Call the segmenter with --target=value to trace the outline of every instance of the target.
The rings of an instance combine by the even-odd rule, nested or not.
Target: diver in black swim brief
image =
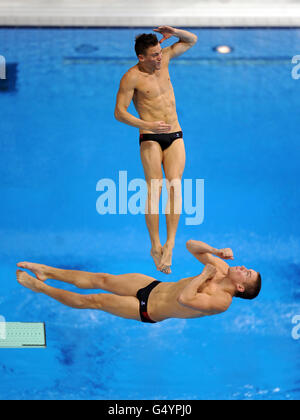
[[[160,41],[154,33],[145,33],[137,36],[134,46],[138,61],[135,66],[128,69],[121,79],[116,101],[114,116],[118,121],[140,130],[140,154],[148,189],[146,208],[150,211],[145,212],[146,225],[149,233],[151,244],[151,249],[150,253],[157,270],[169,275],[171,274],[172,258],[181,211],[174,211],[182,208],[182,195],[181,182],[185,167],[186,159],[185,146],[176,107],[176,99],[169,71],[169,66],[172,60],[187,52],[195,45],[198,39],[197,35],[191,32],[167,26],[161,26],[153,30],[163,36]],[[167,208],[169,211],[165,212],[167,228],[167,237],[163,246],[160,237],[159,228],[161,189],[155,197],[151,194],[150,187],[152,180],[163,180],[163,171],[171,186],[167,188],[168,196]],[[173,37],[180,39],[165,48],[160,45],[166,40]],[[129,107],[132,102],[138,115],[134,115],[129,111]],[[178,186],[175,194],[174,183]]]
[[[182,130],[177,132],[172,133],[152,134],[149,133],[145,134],[141,134],[140,137],[140,146],[142,142],[149,141],[155,141],[159,143],[163,151],[170,147],[175,140],[181,139],[183,138],[183,134]]]
[[[244,267],[230,267],[225,261],[234,259],[233,251],[229,248],[221,249],[214,248],[200,241],[189,240],[186,245],[191,254],[205,266],[201,274],[187,278],[183,278],[176,282],[161,282],[152,277],[137,273],[132,273],[117,275],[106,273],[92,273],[81,271],[61,269],[40,264],[25,262],[17,263],[17,280],[23,286],[37,293],[42,293],[71,308],[100,310],[122,318],[149,323],[161,322],[171,318],[184,319],[199,318],[224,313],[231,305],[234,297],[250,300],[254,299],[260,294],[262,282],[260,272]],[[52,287],[46,283],[49,278],[73,285],[80,289],[101,289],[107,293],[82,294]],[[31,271],[31,276],[19,268]]]

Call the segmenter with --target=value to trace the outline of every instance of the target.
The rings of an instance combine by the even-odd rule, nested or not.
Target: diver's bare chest
[[[137,96],[151,99],[156,97],[162,95],[167,92],[172,88],[170,77],[168,71],[161,71],[159,75],[151,75],[143,76],[145,75],[140,76],[139,82],[136,87],[135,91],[135,95]]]

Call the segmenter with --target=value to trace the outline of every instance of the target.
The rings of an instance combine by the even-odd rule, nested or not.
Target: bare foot
[[[26,262],[21,262],[17,264],[18,267],[30,270],[31,271],[36,275],[37,279],[43,282],[47,281],[46,268],[48,268],[44,265]]]
[[[16,274],[17,276],[17,280],[20,284],[29,289],[35,292],[40,293],[40,285],[41,287],[40,281],[29,275],[27,273],[20,270],[17,270]]]
[[[155,263],[157,270],[159,270],[159,267],[161,263],[162,254],[163,252],[163,248],[161,247],[160,249],[156,250],[153,247],[151,250],[151,255]]]
[[[173,248],[168,245],[165,245],[163,248],[163,254],[162,256],[160,265],[158,269],[162,272],[166,274],[171,274],[172,272],[171,270],[172,262]]]

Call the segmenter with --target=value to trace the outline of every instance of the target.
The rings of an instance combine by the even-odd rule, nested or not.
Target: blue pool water
[[[299,127],[300,81],[292,78],[292,57],[299,54],[300,30],[193,29],[200,41],[193,49],[171,63],[170,70],[187,149],[186,178],[205,180],[205,220],[200,226],[186,226],[184,214],[179,224],[171,281],[199,273],[203,267],[185,250],[186,239],[199,239],[218,247],[232,247],[236,256],[235,265],[243,264],[262,272],[264,290],[255,302],[237,300],[227,313],[212,318],[193,320],[169,320],[152,326],[116,318],[102,312],[74,310],[19,286],[15,279],[15,263],[20,260],[29,260],[59,267],[115,273],[140,272],[166,281],[163,273],[157,273],[149,256],[150,246],[143,215],[99,215],[96,210],[97,182],[105,177],[118,181],[119,171],[128,171],[128,179],[144,178],[139,156],[138,130],[121,124],[114,119],[114,105],[120,78],[136,61],[133,48],[134,36],[146,30],[138,29],[42,29],[0,29],[0,53],[10,66],[10,91],[0,90],[1,125],[0,130],[0,313],[7,321],[46,322],[48,350],[0,350],[0,399],[300,399],[299,359],[300,341],[292,338],[293,317],[300,314],[300,270]],[[235,48],[231,56],[219,57],[212,48],[221,44],[229,45]],[[161,235],[166,238],[166,229],[162,222]]]

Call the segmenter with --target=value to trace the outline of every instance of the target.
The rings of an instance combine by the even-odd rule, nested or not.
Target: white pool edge
[[[88,0],[85,4],[67,5],[55,6],[32,4],[28,3],[24,4],[12,0],[9,7],[7,2],[0,0],[0,26],[42,26],[83,27],[125,27],[158,26],[164,24],[173,26],[200,27],[300,27],[300,5],[275,6],[269,7],[259,6],[245,6],[239,7],[231,5],[220,7],[211,7],[200,6],[173,8],[167,7],[167,3],[158,9],[148,8],[146,2],[138,9],[134,6],[137,2],[127,3],[127,7],[122,8],[113,3],[109,4],[101,1],[88,7]]]

